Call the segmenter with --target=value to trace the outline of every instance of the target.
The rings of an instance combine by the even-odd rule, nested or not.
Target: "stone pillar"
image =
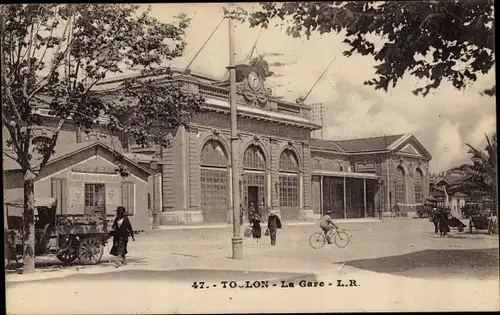
[[[190,156],[189,158],[190,146],[189,135],[184,126],[180,126],[176,131],[174,136],[171,140],[171,146],[163,150],[162,160],[165,162],[163,169],[164,175],[163,187],[164,203],[164,211],[162,214],[162,224],[198,224],[202,223],[202,216],[200,211],[190,211]]]
[[[309,143],[302,143],[302,168],[300,185],[301,189],[301,201],[300,208],[301,216],[303,220],[310,221],[314,220],[315,216],[312,207],[312,201],[311,194],[312,196],[311,185],[312,161]]]
[[[271,161],[271,192],[272,190],[271,197],[271,209],[277,213],[275,214],[279,214],[279,142],[275,139],[270,138],[270,147],[271,155],[270,153]]]
[[[347,194],[346,187],[347,189],[346,181],[346,177],[344,177],[343,180],[343,197],[344,215],[344,219],[348,218],[347,217],[347,202],[346,197],[347,199]]]
[[[364,200],[364,218],[366,218],[367,212],[367,195],[366,178],[363,179],[363,184]]]
[[[324,180],[324,176],[321,175],[320,178],[320,216],[323,216],[324,214]]]
[[[300,172],[299,175],[299,209],[301,209],[301,211],[304,207],[304,176],[303,172]]]

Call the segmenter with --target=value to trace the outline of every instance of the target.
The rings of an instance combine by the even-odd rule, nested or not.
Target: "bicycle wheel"
[[[316,232],[310,236],[309,242],[312,248],[317,249],[321,248],[325,245],[326,241],[326,240],[325,236],[322,233]]]
[[[349,236],[346,232],[342,231],[338,231],[335,235],[334,237],[334,241],[337,246],[341,248],[342,248],[346,247],[349,243],[350,239],[349,240]]]

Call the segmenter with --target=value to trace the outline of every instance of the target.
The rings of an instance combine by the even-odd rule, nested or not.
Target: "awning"
[[[351,178],[374,179],[375,180],[379,179],[379,176],[375,174],[366,173],[350,172],[332,171],[322,170],[312,170],[312,175],[328,176],[335,177],[339,177],[344,178],[342,177]]]
[[[4,211],[8,211],[8,216],[23,216],[24,208],[24,202],[21,200],[14,201],[4,201]],[[40,207],[52,208],[57,206],[57,199],[50,197],[38,197],[34,199],[34,215],[38,214],[37,208]]]

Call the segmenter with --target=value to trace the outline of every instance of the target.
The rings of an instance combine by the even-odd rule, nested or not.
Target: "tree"
[[[464,191],[477,193],[491,197],[494,201],[495,209],[497,205],[497,139],[496,133],[490,138],[486,135],[487,144],[485,151],[479,150],[469,144],[465,144],[469,147],[469,152],[471,155],[472,164],[464,164],[458,167],[451,169],[454,170],[459,170],[465,173],[463,177],[452,183],[452,189],[458,189]]]
[[[292,37],[310,36],[314,31],[322,34],[331,32],[342,33],[346,36],[344,42],[351,47],[342,54],[348,57],[355,53],[372,56],[377,62],[375,77],[364,83],[378,89],[388,90],[389,86],[395,87],[398,81],[408,74],[426,82],[412,92],[416,95],[426,96],[433,89],[437,89],[444,80],[450,81],[456,89],[462,89],[476,81],[477,74],[489,72],[495,65],[494,48],[494,29],[493,0],[471,0],[455,1],[438,1],[348,1],[275,3],[264,3],[259,10],[250,14],[249,22],[251,27],[260,26],[267,28],[271,20],[281,19],[283,24],[287,24],[286,33]],[[484,94],[492,96],[497,92],[494,85],[491,89],[485,90]],[[384,41],[378,48],[376,39]]]
[[[189,24],[189,19],[183,14],[173,23],[163,23],[150,16],[150,9],[141,13],[136,5],[109,5],[93,4],[63,5],[32,4],[28,5],[2,5],[1,57],[2,61],[2,127],[8,131],[7,147],[10,151],[3,154],[19,163],[24,179],[24,222],[23,230],[24,252],[23,256],[24,272],[32,272],[34,267],[34,181],[47,164],[54,151],[61,128],[66,123],[72,123],[88,131],[100,121],[101,126],[113,134],[127,133],[140,145],[156,143],[167,146],[165,135],[182,124],[186,124],[191,116],[200,110],[204,98],[186,92],[182,86],[169,79],[170,73],[163,63],[182,55],[185,45],[185,30]],[[142,77],[126,81],[112,92],[101,93],[94,91],[94,87],[108,75],[127,71],[141,71]],[[48,107],[51,115],[57,119],[57,125],[41,135],[39,131],[43,124],[39,109],[40,105]],[[164,75],[168,82],[159,87],[149,75]],[[124,157],[116,152],[115,158],[119,161]],[[126,170],[121,168],[121,176],[127,176]]]

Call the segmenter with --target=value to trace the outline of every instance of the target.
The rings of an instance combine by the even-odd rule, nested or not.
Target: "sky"
[[[266,57],[276,75],[265,80],[276,96],[283,96],[285,100],[293,101],[300,96],[305,96],[334,57],[335,61],[308,97],[306,104],[321,102],[327,104],[324,132],[324,138],[335,140],[406,133],[414,134],[433,156],[430,167],[431,172],[439,172],[468,161],[466,142],[482,149],[486,143],[485,134],[492,134],[496,129],[495,98],[479,95],[481,91],[494,85],[495,71],[479,76],[475,84],[464,91],[458,91],[447,83],[441,84],[438,90],[424,98],[411,92],[419,82],[411,77],[404,78],[390,92],[376,91],[371,87],[363,85],[364,81],[373,77],[375,61],[369,56],[343,57],[342,53],[348,46],[342,42],[342,35],[332,34],[314,34],[309,40],[292,38],[286,35],[283,28],[271,25],[268,29],[261,32],[257,45],[257,53],[277,53],[282,55]],[[172,17],[182,12],[192,19],[186,38],[187,44],[184,56],[173,61],[173,66],[186,67],[221,20],[223,4],[186,4],[152,4],[152,15],[165,22],[173,21]],[[192,70],[223,78],[228,62],[228,23],[224,22],[191,65]],[[250,51],[259,34],[259,28],[250,28],[245,24],[235,27],[236,60],[243,60]],[[283,62],[285,66],[273,67],[272,62]],[[238,4],[248,10],[252,10],[251,4]]]

